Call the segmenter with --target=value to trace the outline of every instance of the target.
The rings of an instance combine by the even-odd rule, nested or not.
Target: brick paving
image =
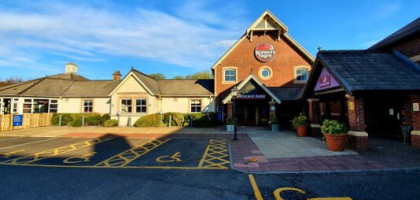
[[[290,147],[292,142],[296,140],[313,140],[324,145],[324,148],[327,149],[326,145],[320,140],[313,138],[300,138],[296,136],[293,139],[288,132],[282,132],[270,133],[277,136],[270,136],[264,131],[259,131],[242,129],[241,132],[246,134],[241,134],[240,140],[231,142],[232,168],[246,172],[322,172],[328,171],[330,172],[386,169],[420,167],[420,150],[398,141],[386,139],[378,139],[372,138],[369,150],[359,154],[348,150],[348,153],[342,153],[331,152],[331,154],[319,153],[319,151],[312,155],[304,151],[312,151],[313,145],[306,148],[301,146],[295,148],[300,148],[303,153],[299,154],[290,153],[281,148],[275,146],[271,146],[271,148],[277,148],[279,153],[283,150],[286,155],[278,155],[276,159],[272,152],[268,152],[269,157],[264,154],[260,149],[265,149],[270,147],[270,143],[264,142],[260,144],[265,146],[257,146],[252,139],[258,132],[262,133],[257,137],[263,137],[267,140],[278,139],[283,138],[282,145],[286,144]],[[258,162],[252,162],[250,158],[257,158]],[[274,141],[271,145],[278,145]],[[293,154],[297,157],[288,157]],[[279,137],[282,133],[284,137]],[[305,156],[305,154],[310,155],[312,156]]]

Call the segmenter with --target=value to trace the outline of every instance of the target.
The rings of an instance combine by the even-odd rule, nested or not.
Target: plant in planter
[[[270,116],[270,121],[271,131],[279,131],[279,126],[277,117],[273,115],[274,116]]]
[[[324,135],[327,142],[328,148],[329,150],[334,151],[344,151],[347,135],[348,127],[343,123],[339,122],[335,120],[329,120],[327,119],[323,121],[321,128],[321,130]]]
[[[303,137],[307,135],[307,130],[308,120],[306,116],[302,114],[299,114],[301,115],[295,117],[293,120],[293,125],[297,130],[298,136]]]
[[[235,131],[234,130],[234,124],[233,119],[229,117],[228,119],[227,117],[226,123],[227,121],[226,130],[226,131],[231,132]]]

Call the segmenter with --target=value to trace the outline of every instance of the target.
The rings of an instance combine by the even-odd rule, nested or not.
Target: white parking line
[[[61,138],[50,138],[48,139],[37,141],[25,143],[14,145],[0,148],[0,150],[3,149],[11,148],[25,145],[38,143],[48,141],[59,139]]]

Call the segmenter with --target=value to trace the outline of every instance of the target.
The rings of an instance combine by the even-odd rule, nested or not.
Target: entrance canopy
[[[239,98],[255,98],[253,99],[265,98],[265,95],[266,94],[262,94],[256,93],[256,91],[261,90],[263,91],[271,97],[276,103],[280,104],[281,100],[264,85],[259,79],[255,77],[255,75],[251,73],[251,74],[238,85],[237,88],[240,91],[241,95]],[[223,104],[225,104],[232,100],[232,93],[230,93],[227,97],[222,100]]]

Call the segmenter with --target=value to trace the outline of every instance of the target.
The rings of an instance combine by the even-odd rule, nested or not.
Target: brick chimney
[[[67,63],[65,66],[65,74],[77,74],[78,72],[78,67],[75,63],[69,62],[71,63]]]
[[[113,80],[116,81],[120,81],[121,79],[121,75],[119,70],[116,70],[113,74]]]

